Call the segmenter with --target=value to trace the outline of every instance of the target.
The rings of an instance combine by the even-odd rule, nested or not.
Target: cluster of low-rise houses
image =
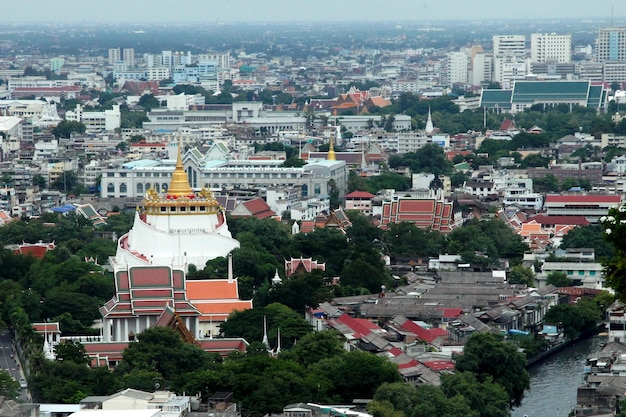
[[[567,35],[533,35],[529,55],[525,40],[515,35],[494,37],[493,53],[477,49],[450,53],[439,65],[439,77],[419,75],[407,80],[399,75],[413,72],[394,54],[388,53],[389,66],[374,69],[369,59],[381,51],[359,51],[365,64],[362,70],[349,58],[319,62],[266,59],[254,54],[207,53],[196,55],[169,51],[137,57],[133,48],[112,48],[101,62],[126,94],[110,110],[87,111],[91,98],[82,94],[89,89],[105,89],[105,82],[92,65],[52,57],[48,65],[57,73],[66,72],[66,81],[24,76],[0,68],[0,76],[9,78],[0,103],[0,177],[0,222],[74,208],[96,223],[112,208],[135,208],[144,199],[167,208],[172,204],[166,198],[177,174],[185,173],[190,189],[175,195],[201,191],[211,210],[218,206],[233,216],[291,219],[293,233],[307,233],[319,227],[349,228],[345,210],[358,210],[384,228],[395,222],[411,222],[424,229],[449,233],[471,218],[499,217],[521,236],[531,249],[523,261],[537,273],[537,287],[510,284],[506,271],[475,272],[454,253],[420,261],[422,266],[407,274],[408,285],[371,295],[339,298],[308,310],[305,317],[317,331],[332,327],[344,336],[346,348],[370,351],[394,361],[407,382],[439,384],[439,374],[453,371],[452,353],[462,351],[463,341],[474,332],[497,331],[507,334],[537,332],[552,341],[559,335],[542,328],[544,315],[552,305],[605,290],[602,268],[591,249],[580,248],[557,252],[558,262],[545,258],[573,228],[597,223],[610,208],[622,205],[626,184],[626,156],[618,156],[608,163],[576,161],[572,155],[577,149],[611,146],[626,147],[625,137],[606,133],[597,138],[580,132],[560,138],[552,148],[533,151],[553,160],[547,168],[514,169],[509,157],[472,171],[467,163],[454,166],[469,177],[463,184],[453,187],[449,177],[398,170],[412,179],[411,191],[381,190],[376,194],[347,190],[350,171],[364,177],[380,175],[391,154],[413,152],[429,144],[441,146],[450,160],[477,149],[485,138],[509,140],[520,131],[510,119],[496,132],[439,132],[429,111],[424,130],[413,130],[411,116],[398,114],[384,130],[385,116],[367,113],[375,107],[385,107],[402,92],[410,91],[428,98],[446,93],[452,87],[500,83],[504,90],[483,90],[479,98],[457,100],[459,107],[514,113],[533,105],[581,105],[605,111],[611,82],[626,69],[626,63],[610,63],[612,45],[604,46],[605,28],[599,34],[595,55],[604,59],[599,67],[570,64],[571,40]],[[228,79],[233,86],[258,93],[265,89],[295,95],[300,94],[281,78],[281,70],[292,75],[286,79],[299,82],[307,91],[327,95],[328,99],[309,99],[304,105],[263,104],[259,101],[242,101],[229,104],[206,104],[203,95],[174,94],[159,81],[200,86],[218,92]],[[119,401],[172,403],[181,412],[192,409],[189,397],[126,391],[110,398],[84,400],[104,409]],[[120,105],[136,106],[144,94],[153,94],[162,105],[148,112],[142,128],[122,129]],[[572,189],[560,194],[534,192],[533,180],[548,176],[588,180],[591,190]],[[32,184],[38,174],[49,184],[66,177],[70,171],[92,193],[75,197]],[[197,337],[215,334],[214,313],[193,308],[186,323]],[[129,327],[138,326],[130,317],[114,318],[99,342],[128,342]],[[285,151],[255,151],[254,145],[275,142],[296,148],[304,166],[285,166]],[[87,132],[65,139],[52,136],[49,130],[63,120],[84,123]],[[560,271],[580,285],[563,290],[546,284],[547,275]],[[95,361],[119,361],[120,345],[114,352],[86,343]],[[120,239],[118,252],[140,263],[152,264],[147,254],[131,250],[132,245]],[[371,79],[382,85],[364,92],[354,88],[337,93],[336,86]],[[327,80],[329,68],[349,69],[360,76]],[[321,268],[314,259],[292,259],[286,268]],[[103,317],[128,307],[113,299],[102,309]],[[131,289],[135,271],[129,270],[115,285]],[[231,275],[223,284],[235,288],[225,304],[239,302],[235,281]],[[57,104],[73,98],[82,103],[63,113]],[[313,405],[302,405],[284,413],[311,412]],[[342,208],[332,211],[330,199],[337,192]],[[171,320],[172,312],[149,312],[160,320]],[[188,224],[170,233],[195,233]],[[245,349],[245,342],[237,341],[232,349]],[[319,145],[328,145],[329,151],[319,151]],[[222,227],[223,216],[212,227]],[[541,133],[541,126],[527,132]],[[442,187],[430,187],[436,179]],[[554,43],[554,49],[539,46]]]

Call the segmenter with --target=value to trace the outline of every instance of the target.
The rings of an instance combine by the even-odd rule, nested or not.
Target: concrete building
[[[471,84],[476,86],[489,83],[492,81],[494,74],[494,58],[492,53],[477,53],[473,59],[472,71],[470,80]]]
[[[117,48],[109,48],[108,51],[108,64],[112,66],[113,65],[122,59],[120,47]]]
[[[595,61],[600,63],[609,62],[626,62],[626,27],[609,27],[600,29],[595,44]]]
[[[468,69],[469,59],[467,53],[460,51],[462,52],[451,52],[447,54],[447,71],[448,85],[452,86],[457,83],[468,84]]]
[[[571,34],[561,35],[554,33],[549,34],[537,33],[533,33],[531,36],[531,61],[534,63],[545,63],[549,62],[554,63],[569,63],[571,60]]]
[[[329,195],[328,182],[333,178],[342,195],[346,190],[348,172],[345,161],[313,160],[302,167],[282,168],[283,160],[209,160],[193,150],[188,152],[183,159],[190,183],[193,189],[209,188],[213,189],[230,188],[252,188],[277,186],[292,187],[301,187],[302,197]],[[154,189],[158,192],[166,190],[174,169],[174,160],[140,160],[126,163],[118,167],[102,170],[101,193],[102,197],[125,198],[141,198],[148,189]]]
[[[500,58],[506,56],[512,56],[523,60],[526,56],[526,35],[494,35],[492,39],[493,41],[493,53],[495,58]]]
[[[591,223],[598,223],[600,217],[606,216],[610,208],[621,206],[623,198],[619,195],[581,195],[575,194],[573,195],[547,195],[544,204],[544,209],[548,216],[583,216]]]
[[[85,124],[87,131],[93,132],[100,131],[106,131],[111,132],[120,127],[121,125],[121,114],[119,105],[113,105],[113,108],[102,112],[85,112],[80,104],[78,104],[74,111],[67,111],[65,116],[66,120],[80,122]]]

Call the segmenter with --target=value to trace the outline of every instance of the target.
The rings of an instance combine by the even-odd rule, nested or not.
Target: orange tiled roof
[[[195,303],[195,305],[201,313],[203,315],[198,319],[201,321],[205,321],[214,320],[227,317],[234,311],[242,311],[252,309],[252,300],[229,300],[227,301],[223,301],[200,303]]]
[[[206,280],[186,280],[187,299],[191,300],[208,300],[231,299],[238,299],[238,288],[237,281],[234,280],[229,282],[227,279],[210,279]]]

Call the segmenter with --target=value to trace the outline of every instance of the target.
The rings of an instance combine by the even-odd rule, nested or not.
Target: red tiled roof
[[[612,203],[619,204],[621,201],[621,196],[617,195],[546,195],[546,203],[592,203],[596,202],[601,203]]]
[[[354,191],[344,196],[346,199],[353,198],[366,198],[370,199],[376,196],[368,192],[364,191]]]
[[[276,214],[267,204],[262,198],[256,198],[242,203],[250,213],[254,217],[261,219],[271,217]]]

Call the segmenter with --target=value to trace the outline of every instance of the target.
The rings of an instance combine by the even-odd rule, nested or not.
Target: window
[[[578,273],[579,276],[584,276],[584,272],[583,270],[579,270]]]
[[[596,271],[589,271],[589,275],[592,276],[596,276]]]
[[[121,183],[119,189],[120,187],[120,193],[126,193],[127,191],[127,187],[126,183]]]
[[[107,186],[107,192],[112,193],[114,192],[114,185],[113,183],[109,183]]]
[[[142,183],[138,183],[136,187],[137,194],[142,195],[144,191],[144,188]]]
[[[568,270],[567,273],[567,275],[573,275],[573,270]]]

